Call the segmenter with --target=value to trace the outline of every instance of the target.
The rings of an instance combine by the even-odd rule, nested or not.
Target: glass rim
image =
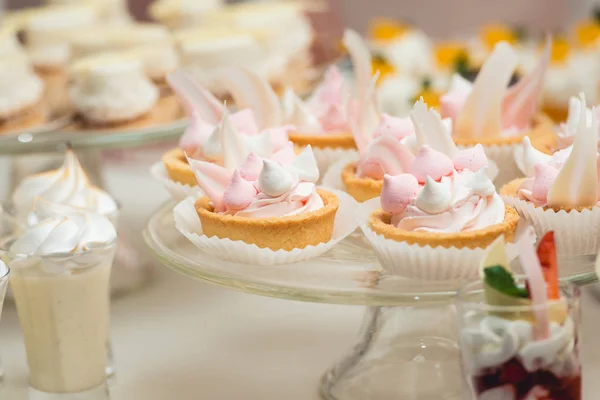
[[[543,304],[519,305],[509,305],[505,306],[497,305],[491,305],[481,302],[468,300],[466,297],[470,294],[475,293],[483,293],[483,281],[478,281],[470,282],[460,287],[456,295],[456,302],[459,307],[471,310],[497,312],[528,312],[550,308],[555,305],[564,304],[570,304],[574,299],[578,299],[580,294],[580,290],[579,286],[565,279],[559,279],[559,288],[566,289],[576,295],[572,296],[562,296],[556,300],[550,300]],[[514,280],[523,280],[527,278],[525,275],[516,275]]]
[[[2,275],[0,275],[0,283],[2,283],[7,280],[8,280],[11,273],[11,270],[9,266],[4,263],[5,264],[4,267],[6,268],[6,272]]]

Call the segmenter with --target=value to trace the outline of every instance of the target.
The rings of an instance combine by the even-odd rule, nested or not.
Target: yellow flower
[[[435,58],[437,62],[438,67],[444,69],[448,69],[453,68],[458,60],[462,57],[466,57],[466,49],[463,43],[456,41],[450,41],[446,42],[441,42],[436,44],[435,53]]]
[[[434,90],[431,86],[431,82],[429,79],[425,79],[422,84],[422,88],[420,92],[416,96],[414,100],[416,102],[422,97],[424,102],[429,106],[427,107],[432,107],[435,109],[439,109],[441,93]]]
[[[396,70],[392,64],[387,61],[383,56],[374,55],[372,59],[372,75],[379,71],[379,76],[377,82],[378,86],[384,80],[388,77],[392,76],[396,74]]]
[[[368,37],[373,40],[384,43],[392,41],[401,37],[409,30],[409,27],[395,20],[387,18],[375,18],[369,22]]]
[[[578,45],[584,48],[588,48],[594,46],[600,38],[600,26],[597,22],[589,20],[591,21],[583,21],[579,23],[575,26],[575,34]]]
[[[551,63],[556,65],[558,64],[562,64],[566,62],[569,56],[570,51],[570,47],[568,41],[563,37],[555,37],[552,44],[551,59]]]
[[[497,43],[503,41],[507,42],[512,45],[516,44],[518,38],[516,34],[512,29],[505,25],[497,24],[491,24],[486,26],[482,29],[480,33],[480,37],[482,41],[489,50],[493,49]]]

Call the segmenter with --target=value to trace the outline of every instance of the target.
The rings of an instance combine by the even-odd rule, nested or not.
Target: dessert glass
[[[0,317],[2,312],[5,295],[8,284],[10,273],[10,269],[7,268],[4,272],[4,274],[0,275]],[[0,383],[3,379],[4,375],[4,371],[2,367],[2,364],[0,362]]]
[[[2,243],[2,257],[12,271],[10,281],[24,338],[30,375],[29,384],[29,400],[72,399],[89,400],[109,400],[105,369],[108,355],[109,321],[109,284],[116,242],[101,245],[82,252],[36,256],[18,254],[7,251],[11,243]]]
[[[474,399],[494,399],[513,400],[525,398],[546,398],[566,400],[580,400],[582,371],[579,353],[580,313],[580,289],[569,282],[560,282],[561,298],[539,305],[490,305],[485,302],[485,295],[482,281],[463,286],[458,293],[458,307],[461,360],[464,379],[469,390]],[[549,338],[535,341],[531,337],[535,318],[540,312],[547,313],[551,322]],[[518,286],[525,286],[525,277],[521,276],[515,278]]]

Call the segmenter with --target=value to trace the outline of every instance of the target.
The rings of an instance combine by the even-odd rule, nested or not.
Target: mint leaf
[[[499,265],[492,266],[484,268],[484,280],[487,285],[500,292],[511,297],[525,298],[529,298],[528,290],[517,286],[513,277],[505,268]]]

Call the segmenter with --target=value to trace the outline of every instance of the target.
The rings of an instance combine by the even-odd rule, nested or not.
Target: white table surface
[[[317,384],[321,374],[352,346],[361,321],[362,307],[302,303],[261,297],[227,290],[191,280],[157,265],[153,283],[139,291],[115,300],[112,307],[112,340],[116,358],[117,380],[111,391],[113,400],[173,400],[222,399],[269,400],[273,399],[302,400],[317,399]],[[133,231],[140,231],[149,213],[166,199],[164,191],[147,177],[147,165],[133,169],[111,168],[108,177],[111,191],[117,193],[124,206],[124,216]],[[27,374],[23,344],[14,306],[9,302],[5,306],[0,326],[0,353],[6,372],[6,379],[0,393],[0,399],[17,400],[26,398]],[[584,318],[582,354],[584,363],[584,399],[597,399],[600,391],[600,350],[595,340],[600,331],[599,307],[593,296],[598,287],[588,287],[584,294]],[[136,190],[130,190],[131,182],[135,182]]]

